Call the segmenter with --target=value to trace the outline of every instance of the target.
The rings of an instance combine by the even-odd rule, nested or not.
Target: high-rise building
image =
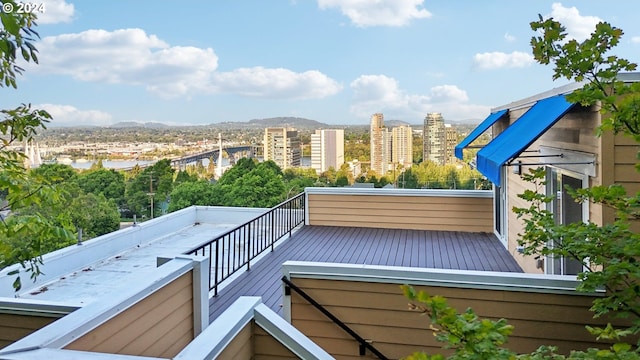
[[[340,169],[344,162],[344,130],[340,129],[324,129],[322,130],[316,130],[315,134],[311,134],[311,167],[319,173],[326,171],[332,166],[336,171]]]
[[[423,139],[423,161],[431,161],[440,165],[445,165],[445,153],[446,135],[443,116],[439,113],[428,113],[424,120]]]
[[[370,153],[371,169],[381,176],[385,175],[389,167],[388,167],[390,160],[390,139],[388,129],[384,125],[384,121],[383,114],[377,113],[371,116],[370,133]]]
[[[399,164],[405,167],[411,167],[413,160],[413,132],[410,126],[403,125],[392,129],[391,143],[392,145],[392,162],[395,164]]]
[[[455,148],[458,143],[457,130],[450,124],[445,124],[445,164],[449,164],[457,162],[455,155]]]
[[[423,137],[423,161],[429,160],[437,164],[442,165],[455,162],[454,151],[457,141],[457,131],[449,124],[445,124],[441,113],[428,113],[424,120]]]
[[[273,160],[282,170],[292,167],[297,167],[301,165],[301,156],[300,141],[296,130],[284,128],[266,128],[264,136],[264,160]]]

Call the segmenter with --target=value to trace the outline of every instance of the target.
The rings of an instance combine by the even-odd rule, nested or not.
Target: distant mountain
[[[397,127],[402,126],[410,126],[411,124],[405,121],[399,120],[385,120],[384,123],[385,126],[389,128]]]
[[[232,126],[237,127],[239,126],[253,128],[280,127],[289,127],[297,129],[314,129],[331,127],[330,125],[309,119],[296,117],[273,117],[275,118],[254,119],[244,122],[225,122],[211,125],[220,126]]]
[[[128,121],[130,122],[119,122],[108,126],[108,127],[113,128],[127,128],[134,127],[155,128],[167,128],[171,126],[161,123],[153,122],[149,122],[143,123],[132,121]]]

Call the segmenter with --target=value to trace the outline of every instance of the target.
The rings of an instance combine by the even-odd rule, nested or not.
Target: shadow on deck
[[[413,267],[485,271],[522,272],[517,263],[493,234],[446,231],[433,231],[320,226],[304,226],[289,238],[285,240],[271,252],[267,254],[248,271],[242,274],[210,300],[210,316],[211,322],[240,296],[260,296],[266,305],[282,316],[282,305],[281,265],[287,260]]]

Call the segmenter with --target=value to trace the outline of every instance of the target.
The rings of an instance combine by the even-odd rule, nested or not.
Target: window
[[[548,196],[554,196],[554,198],[548,205],[548,210],[552,212],[555,220],[556,224],[567,224],[584,221],[588,220],[588,212],[587,203],[582,204],[577,202],[571,197],[567,191],[566,186],[575,189],[586,187],[587,176],[552,167],[547,167],[547,181],[546,190]],[[545,271],[550,274],[575,275],[582,271],[582,263],[578,260],[566,257],[555,257],[549,256],[546,260]]]

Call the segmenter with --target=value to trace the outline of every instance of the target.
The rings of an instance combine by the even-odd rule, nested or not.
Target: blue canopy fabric
[[[469,144],[475,140],[481,135],[490,127],[499,120],[509,111],[505,109],[492,113],[484,120],[463,140],[455,147],[455,156],[462,161],[463,157],[463,149],[466,148]]]
[[[566,100],[564,95],[560,95],[540,100],[518,119],[514,123],[508,127],[477,153],[477,166],[478,170],[496,185],[501,185],[501,167],[508,161],[518,156],[537,139],[543,134],[565,114],[570,110],[573,105]]]

